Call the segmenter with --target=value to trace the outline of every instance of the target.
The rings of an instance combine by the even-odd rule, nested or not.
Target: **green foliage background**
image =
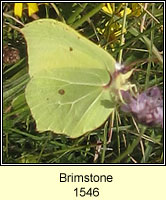
[[[13,3],[4,3],[3,6],[4,17],[3,22],[3,45],[9,45],[15,48],[19,49],[21,58],[16,64],[3,64],[3,163],[119,163],[131,164],[136,163],[153,163],[157,164],[163,162],[163,129],[156,127],[145,127],[135,122],[133,118],[121,112],[119,108],[105,123],[102,127],[76,139],[71,139],[64,135],[59,135],[48,132],[39,134],[35,128],[35,123],[25,100],[24,93],[26,85],[29,80],[28,69],[26,45],[24,38],[13,26],[22,27],[18,20],[25,24],[33,20],[37,17],[42,18],[53,18],[67,23],[87,38],[106,49],[115,59],[124,63],[131,63],[136,69],[130,81],[135,84],[140,92],[147,88],[155,85],[163,89],[163,63],[162,59],[163,43],[163,3],[148,3],[146,10],[141,9],[141,14],[135,17],[133,9],[131,14],[127,15],[124,21],[124,16],[120,16],[120,11],[125,10],[125,4],[119,3],[110,4],[115,7],[114,13],[108,13],[104,12],[102,3],[59,3],[43,4],[39,5],[39,12],[34,16],[30,18],[27,14],[27,9],[25,8],[21,19],[15,19],[13,11]],[[116,34],[122,28],[125,30],[124,41],[121,33]],[[116,30],[115,23],[123,25],[120,29]],[[108,143],[108,135],[112,133],[111,141]],[[127,6],[131,9],[132,6],[130,2]]]

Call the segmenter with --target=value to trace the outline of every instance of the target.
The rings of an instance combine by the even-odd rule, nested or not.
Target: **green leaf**
[[[78,137],[88,132],[97,128],[103,124],[115,108],[115,104],[113,96],[114,92],[113,88],[109,87],[112,75],[115,71],[115,61],[111,55],[90,41],[85,38],[68,26],[55,20],[49,19],[41,19],[28,24],[20,30],[24,35],[27,42],[28,52],[29,72],[31,79],[26,88],[25,95],[32,114],[36,122],[38,131],[41,132],[49,130],[61,134],[66,134],[73,138]]]

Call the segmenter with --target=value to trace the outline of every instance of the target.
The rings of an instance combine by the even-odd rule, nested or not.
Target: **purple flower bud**
[[[124,104],[121,106],[121,110],[125,112],[129,112],[136,118],[139,123],[150,126],[161,125],[163,128],[163,101],[162,97],[161,92],[158,87],[152,87],[143,92],[135,97],[130,94],[129,91],[121,91],[122,96],[126,104]]]

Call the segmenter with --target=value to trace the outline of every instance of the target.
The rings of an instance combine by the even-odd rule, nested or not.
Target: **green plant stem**
[[[57,14],[60,20],[64,23],[65,23],[65,21],[63,17],[54,3],[50,3],[53,8]]]
[[[119,156],[114,160],[110,163],[118,163],[127,156],[132,153],[135,148],[139,143],[143,134],[144,134],[145,129],[144,128],[140,129],[142,130],[138,137],[135,139],[131,145],[128,145],[128,147],[126,151]]]
[[[92,144],[90,145],[86,146],[88,145],[80,146],[73,146],[66,149],[59,150],[54,152],[43,154],[42,157],[47,157],[51,155],[55,155],[53,156],[67,152],[69,153],[70,152],[79,150],[87,148],[92,148],[96,147],[96,144]],[[29,158],[32,157],[35,159],[39,158],[38,157],[38,155],[31,155],[33,156],[29,155],[28,156]],[[26,158],[26,156],[23,157]]]
[[[67,23],[68,24],[70,25],[71,24],[74,22],[75,22],[76,19],[79,15],[86,7],[88,4],[89,3],[83,3],[79,6],[81,7],[78,7],[72,15],[68,18]]]
[[[93,9],[88,13],[80,19],[75,22],[72,26],[75,30],[76,29],[80,26],[91,17],[96,14],[96,13],[100,11],[104,4],[102,3],[101,3]]]
[[[146,74],[145,87],[146,90],[149,86],[149,80],[151,68],[152,61],[151,63],[152,57],[152,52],[153,46],[154,34],[154,30],[152,30],[151,33],[151,41],[150,39],[151,42],[149,46],[149,58],[150,62],[149,60],[147,69],[146,73],[147,72]],[[152,4],[152,15],[154,12],[154,4]],[[152,27],[154,26],[154,21],[152,20],[151,28]]]
[[[118,155],[120,155],[120,140],[119,129],[118,118],[118,114],[116,110],[116,129],[117,139],[117,143]]]
[[[122,32],[121,37],[120,46],[124,45],[125,39],[124,35],[125,31],[126,19],[127,13],[127,9],[128,3],[126,3],[125,6],[123,18],[122,28]],[[121,63],[122,61],[122,59],[123,49],[120,49],[119,53],[118,62]]]
[[[103,149],[101,159],[101,163],[104,163],[105,158],[105,154],[107,145],[107,134],[108,124],[108,120],[105,124],[104,128],[104,132],[103,145]]]
[[[38,164],[41,158],[45,148],[46,148],[47,144],[51,137],[50,136],[52,135],[49,135],[46,140],[40,152],[39,156],[37,160],[37,162]]]
[[[146,33],[147,34],[153,30],[158,28],[158,27],[162,25],[159,24],[157,24],[154,26],[149,29],[148,29],[142,33],[140,33],[133,27],[132,27],[128,30],[131,34],[135,36],[135,37],[123,45],[118,48],[115,52],[115,54],[121,50],[122,49],[126,48],[132,44],[134,42],[139,39],[140,40],[147,45],[148,49],[149,48],[151,44],[150,40],[146,37]],[[153,44],[153,50],[152,48],[153,53],[157,58],[162,65],[163,65],[163,59],[156,47]]]

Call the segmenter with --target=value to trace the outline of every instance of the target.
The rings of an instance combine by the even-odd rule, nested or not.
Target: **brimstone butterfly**
[[[119,74],[118,76],[114,77],[116,70],[116,61],[111,55],[101,48],[84,37],[67,25],[52,19],[40,19],[27,24],[21,30],[27,42],[28,56],[29,70],[30,80],[26,88],[25,93],[26,99],[31,111],[32,115],[36,122],[38,132],[48,131],[49,130],[61,134],[66,134],[70,137],[75,138],[97,128],[103,124],[115,108],[115,98],[118,94],[118,90],[122,89],[127,90],[128,88],[126,81],[131,74]]]

